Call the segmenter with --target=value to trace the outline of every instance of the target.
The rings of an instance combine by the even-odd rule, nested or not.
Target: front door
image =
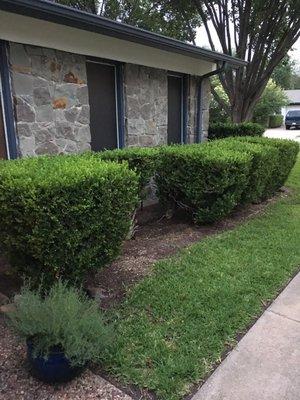
[[[182,77],[173,75],[169,75],[168,78],[168,127],[167,131],[168,135],[168,144],[182,143],[183,139],[183,81]]]
[[[89,96],[90,112],[91,146],[92,151],[100,151],[104,149],[113,149],[118,147],[118,128],[117,113],[116,90],[116,69],[115,65],[93,62],[95,61],[87,61],[87,76]]]
[[[7,159],[6,139],[5,136],[4,123],[2,106],[1,99],[1,92],[0,94],[0,159]]]

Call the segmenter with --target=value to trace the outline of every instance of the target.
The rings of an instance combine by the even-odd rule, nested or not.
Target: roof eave
[[[224,54],[215,52],[185,43],[175,39],[170,38],[128,25],[120,23],[88,13],[47,1],[31,0],[1,0],[0,5],[0,9],[6,11],[52,22],[113,37],[120,39],[129,41],[171,52],[185,55],[191,57],[210,61],[216,63],[220,62],[225,62],[235,67],[247,66],[247,62],[237,58]]]

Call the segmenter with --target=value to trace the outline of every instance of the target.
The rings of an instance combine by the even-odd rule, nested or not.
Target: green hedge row
[[[136,148],[72,156],[40,157],[0,162],[0,218],[1,222],[0,239],[1,252],[7,254],[11,262],[21,273],[39,282],[42,274],[47,285],[60,278],[79,283],[88,269],[101,267],[115,258],[130,227],[131,216],[150,178],[154,177],[160,202],[167,208],[182,208],[191,214],[197,223],[214,222],[229,214],[238,204],[260,201],[270,196],[283,185],[295,162],[299,147],[296,142],[256,137],[235,137],[210,142],[203,144],[166,146],[154,149]]]
[[[220,142],[228,148],[240,152],[249,154],[251,158],[251,162],[250,173],[247,185],[246,185],[241,197],[241,203],[256,203],[267,198],[269,196],[273,194],[273,190],[272,186],[274,171],[274,163],[278,161],[278,151],[271,145],[262,146],[259,142],[262,139],[255,143],[246,140],[239,140],[236,138],[227,138],[213,143],[216,145]]]
[[[281,115],[277,114],[279,115],[271,115],[269,118],[269,126],[270,128],[274,128],[282,126],[284,119],[284,117],[280,114]]]
[[[274,165],[272,175],[270,179],[270,194],[272,194],[283,186],[288,177],[288,176],[296,161],[296,158],[299,151],[299,143],[290,140],[262,138],[248,137],[244,138],[237,138],[237,140],[244,142],[258,144],[262,146],[266,147],[270,146],[276,150],[279,156],[274,159]]]
[[[128,167],[136,172],[139,178],[139,188],[140,198],[143,199],[146,197],[145,189],[148,184],[150,180],[155,174],[157,162],[159,154],[159,148],[139,148],[131,147],[133,148],[128,148],[112,150],[109,150],[97,153],[94,153],[94,156],[106,161],[115,161],[119,163],[126,162],[128,163]]]
[[[42,275],[46,286],[61,277],[73,282],[81,281],[86,271],[93,268],[99,268],[111,261],[118,254],[120,246],[130,227],[132,213],[137,203],[138,180],[136,174],[124,164],[110,163],[91,158],[76,156],[56,156],[31,158],[12,161],[1,161],[0,166],[0,218],[1,222],[0,241],[2,250],[21,274],[28,276],[33,280],[40,281]]]
[[[215,123],[210,125],[208,131],[208,139],[211,140],[220,139],[234,136],[262,136],[265,130],[265,129],[262,125],[255,123],[249,122],[247,123]]]
[[[176,146],[162,148],[156,178],[159,199],[165,206],[173,208],[182,208],[191,213],[196,223],[208,223],[216,221],[230,213],[238,204],[262,201],[276,192],[284,183],[295,162],[299,147],[298,143],[286,140],[278,140],[256,137],[238,137],[219,140],[200,145]]]
[[[166,147],[161,150],[161,154],[156,176],[156,181],[158,189],[158,196],[161,203],[168,208],[175,208],[180,207],[191,213],[197,223],[212,222],[220,219],[226,215],[237,205],[243,191],[248,182],[247,179],[250,167],[251,157],[245,154],[232,150],[221,145],[213,146],[209,143],[200,145],[174,146]]]

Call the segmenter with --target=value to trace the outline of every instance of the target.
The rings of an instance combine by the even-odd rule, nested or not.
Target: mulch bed
[[[158,205],[153,205],[145,208],[137,213],[137,225],[134,237],[124,243],[120,256],[113,262],[98,272],[89,274],[85,283],[88,293],[99,301],[101,308],[107,309],[114,306],[124,298],[127,289],[147,275],[151,273],[152,265],[157,261],[172,255],[184,248],[208,236],[232,229],[246,220],[262,213],[268,204],[275,201],[277,197],[287,195],[287,191],[283,190],[281,194],[263,203],[237,208],[230,216],[215,224],[198,226],[192,223],[187,215],[181,214],[169,219],[165,217]],[[19,292],[22,282],[20,278],[13,274],[9,265],[4,259],[0,257],[0,292],[9,297]]]
[[[138,224],[136,233],[133,239],[126,241],[124,245],[120,256],[112,263],[95,274],[91,274],[87,280],[87,285],[89,293],[99,301],[102,308],[106,309],[112,307],[122,300],[126,293],[127,289],[147,275],[151,273],[152,265],[157,261],[167,257],[173,255],[181,249],[193,244],[208,236],[220,233],[224,231],[232,229],[246,220],[256,216],[264,211],[268,204],[276,200],[277,196],[272,199],[259,204],[237,208],[230,216],[215,224],[198,226],[192,223],[189,217],[183,214],[177,216],[169,219],[164,216],[158,206],[152,206],[139,212],[137,216]],[[286,195],[286,190],[281,195]]]
[[[269,203],[275,201],[276,197],[263,203],[237,209],[231,216],[216,224],[207,226],[195,226],[184,214],[168,220],[157,206],[148,207],[138,213],[137,219],[138,223],[134,238],[125,242],[120,256],[110,265],[95,274],[91,274],[88,278],[86,284],[90,293],[98,299],[102,308],[107,309],[116,305],[125,296],[127,288],[133,285],[144,277],[151,273],[153,263],[174,254],[180,249],[199,241],[205,237],[223,232],[232,229],[246,220],[263,213]],[[107,377],[112,383],[102,378],[104,374],[96,368],[87,371],[81,376],[68,384],[55,387],[43,384],[31,377],[26,360],[25,346],[18,341],[5,322],[4,317],[0,315],[0,400],[91,400],[95,399],[106,400],[131,400],[122,390],[130,394],[134,398],[151,398],[149,393],[143,394],[130,387],[118,389],[113,385],[120,385]],[[0,292],[9,297],[19,291],[22,281],[13,274],[7,262],[0,258]],[[287,190],[277,196],[287,196]]]

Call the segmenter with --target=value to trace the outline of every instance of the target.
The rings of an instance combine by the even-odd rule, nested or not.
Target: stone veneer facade
[[[55,50],[18,44],[10,43],[10,54],[11,76],[15,110],[18,145],[21,156],[30,156],[43,154],[72,153],[90,149],[89,108],[88,93],[85,64],[85,57]]]
[[[14,103],[18,146],[20,156],[31,156],[43,154],[74,153],[89,150],[91,140],[89,124],[89,104],[86,71],[86,60],[84,56],[33,46],[10,43],[10,54],[11,76]],[[167,71],[133,64],[124,64],[124,75],[125,142],[126,146],[154,146],[167,143],[168,88],[167,81]],[[197,94],[197,77],[189,77],[188,94],[188,108],[187,143],[195,142]],[[204,137],[207,133],[209,114],[210,86],[208,80],[203,82],[204,98],[203,119]]]

